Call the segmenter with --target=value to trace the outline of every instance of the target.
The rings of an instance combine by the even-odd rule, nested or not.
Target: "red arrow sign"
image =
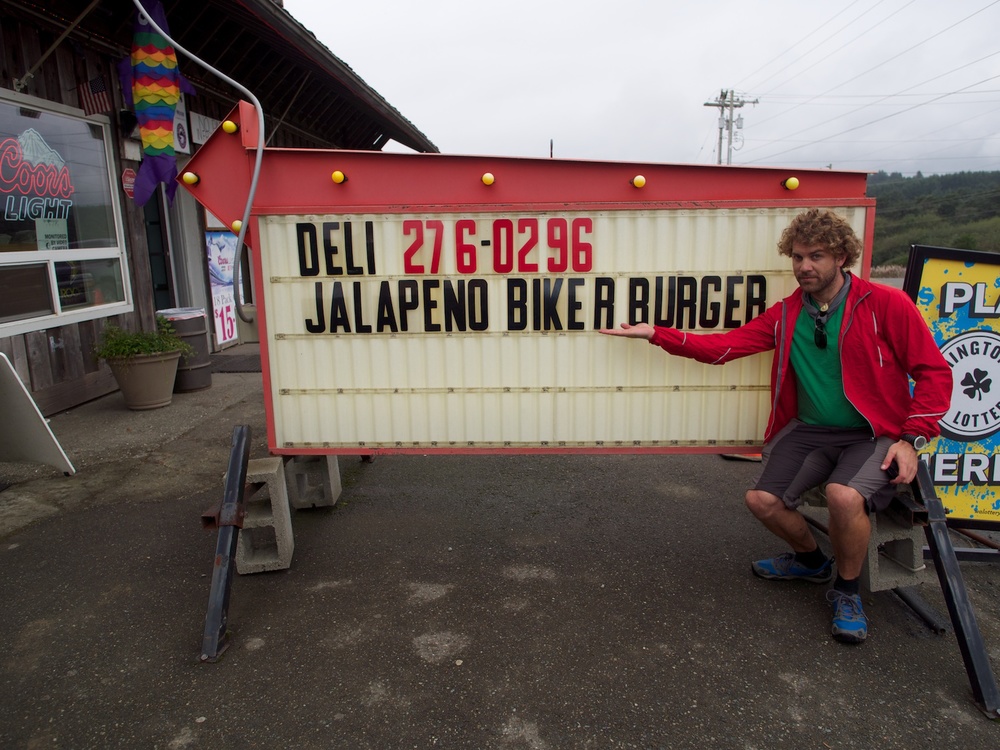
[[[339,150],[269,149],[265,151],[252,215],[317,214],[372,211],[399,212],[420,208],[446,212],[465,209],[498,210],[519,207],[535,210],[574,208],[617,209],[723,207],[731,203],[806,206],[841,198],[856,201],[865,195],[867,173],[771,168],[649,164],[528,158],[407,154]],[[187,171],[198,174],[199,182],[186,186],[194,197],[227,225],[242,217],[251,181],[257,137],[255,112],[250,104],[242,101],[227,118],[239,127],[232,135],[219,128],[189,162]]]

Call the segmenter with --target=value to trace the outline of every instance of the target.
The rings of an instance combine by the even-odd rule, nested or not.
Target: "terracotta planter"
[[[168,353],[144,355],[117,359],[109,359],[108,363],[124,397],[126,406],[134,410],[145,410],[158,408],[171,404],[180,353],[176,351]]]

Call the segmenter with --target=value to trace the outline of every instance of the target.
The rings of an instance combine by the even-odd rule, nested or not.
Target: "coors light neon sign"
[[[9,222],[42,219],[67,219],[72,205],[71,198],[74,192],[69,170],[59,153],[50,147],[38,132],[29,128],[17,138],[7,138],[0,142],[0,192],[4,197],[4,219]]]

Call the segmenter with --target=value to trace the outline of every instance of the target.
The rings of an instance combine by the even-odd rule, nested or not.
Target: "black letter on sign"
[[[314,290],[316,309],[316,319],[315,323],[312,319],[306,319],[305,323],[306,329],[309,333],[321,333],[325,331],[325,313],[323,307],[323,293],[322,282],[314,282]]]
[[[692,277],[679,277],[678,282],[677,327],[678,329],[687,328],[692,329],[696,326],[697,290],[697,280]],[[684,311],[688,313],[687,324],[684,323]]]
[[[721,291],[722,283],[720,276],[707,276],[702,278],[701,287],[700,302],[699,325],[703,328],[714,328],[718,326],[720,318],[721,306],[719,302],[709,301],[709,287],[713,288],[717,291]]]
[[[347,264],[347,271],[348,275],[360,275],[364,273],[363,267],[354,265],[353,250],[353,244],[352,227],[351,222],[344,222],[344,233],[345,255],[345,260]]]
[[[535,277],[532,281],[532,326],[531,330],[535,331],[542,330],[541,317],[541,304],[542,300],[541,283],[541,279]],[[565,224],[565,220],[561,221]]]
[[[353,289],[354,308],[355,318],[355,327],[357,333],[372,333],[371,325],[364,322],[362,303],[362,286],[361,282],[353,282]]]
[[[338,247],[332,243],[332,233],[340,229],[340,222],[323,222],[324,248],[324,254],[326,265],[326,271],[327,275],[343,275],[343,269],[334,264],[334,257],[338,252]],[[349,223],[345,226],[349,227]]]
[[[398,333],[398,327],[388,280],[383,280],[380,284],[379,299],[377,315],[377,328],[380,333],[387,328],[394,333]]]
[[[629,278],[629,296],[628,321],[630,325],[634,325],[638,323],[648,322],[648,312],[649,290],[648,280],[641,278]]]
[[[578,290],[584,286],[586,280],[578,278],[572,278],[567,281],[568,289],[568,297],[567,330],[584,330],[585,326],[582,320],[577,320],[577,315],[582,307],[582,302],[578,301],[577,296]]]
[[[527,280],[518,278],[507,279],[507,292],[508,310],[507,331],[524,331],[527,327]]]
[[[306,223],[297,223],[296,228],[300,276],[319,276],[319,262],[316,230],[314,225]]]
[[[614,326],[614,311],[615,283],[612,277],[596,277],[595,284],[594,329],[606,329]],[[604,318],[600,317],[604,313]]]
[[[437,301],[431,298],[431,290],[439,288],[441,283],[436,279],[425,279],[423,282],[423,296],[424,332],[438,332],[442,329],[440,323],[433,322],[433,310],[438,307]]]
[[[376,273],[375,266],[374,230],[373,221],[366,221],[365,225],[368,274],[373,275]]]
[[[458,331],[463,332],[467,331],[467,317],[465,291],[465,280],[457,280],[457,290],[454,282],[445,278],[444,283],[444,308],[445,330],[451,333],[456,327]]]
[[[330,332],[337,332],[340,328],[346,333],[351,333],[351,326],[347,311],[346,303],[341,282],[335,280],[333,287],[331,306],[331,319]]]
[[[654,310],[652,323],[658,326],[669,327],[673,326],[674,307],[676,303],[676,279],[672,277],[667,278],[667,290],[665,312],[664,309],[664,276],[657,276],[655,283]]]
[[[562,325],[557,308],[558,298],[561,292],[562,282],[562,278],[556,278],[553,284],[551,279],[546,278],[543,285],[544,291],[544,319],[543,330],[562,330]]]
[[[734,316],[741,305],[741,301],[736,292],[736,287],[741,285],[745,282],[742,276],[727,276],[727,283],[725,314],[723,326],[728,329],[737,328],[740,324],[739,320]]]
[[[419,305],[418,284],[417,280],[403,280],[398,283],[399,295],[400,321],[402,331],[406,333],[409,329],[408,322],[408,313],[418,309]]]
[[[747,303],[746,318],[745,322],[748,322],[758,315],[764,312],[766,308],[767,288],[767,281],[765,276],[761,275],[752,275],[747,277]]]
[[[469,318],[469,326],[474,331],[484,331],[488,329],[489,322],[488,309],[488,285],[485,279],[473,279],[469,281],[469,292],[468,297],[470,313]]]

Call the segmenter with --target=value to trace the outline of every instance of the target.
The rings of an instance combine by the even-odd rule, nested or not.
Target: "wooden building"
[[[162,187],[141,207],[133,199],[133,181],[143,157],[135,116],[125,108],[118,65],[130,55],[137,12],[132,0],[47,0],[43,2],[0,0],[0,203],[0,351],[10,359],[44,415],[56,413],[112,391],[117,387],[106,365],[93,359],[92,348],[108,320],[130,329],[153,328],[157,309],[186,308],[204,309],[210,329],[219,321],[206,248],[210,236],[227,233],[183,189],[169,202]],[[269,146],[380,150],[391,140],[419,152],[437,152],[436,146],[273,0],[161,0],[172,39],[183,49],[254,93],[262,105]],[[225,80],[178,51],[179,69],[195,91],[179,105],[174,129],[178,171],[243,95]],[[221,336],[216,328],[212,346],[217,349],[239,337],[232,329]]]

